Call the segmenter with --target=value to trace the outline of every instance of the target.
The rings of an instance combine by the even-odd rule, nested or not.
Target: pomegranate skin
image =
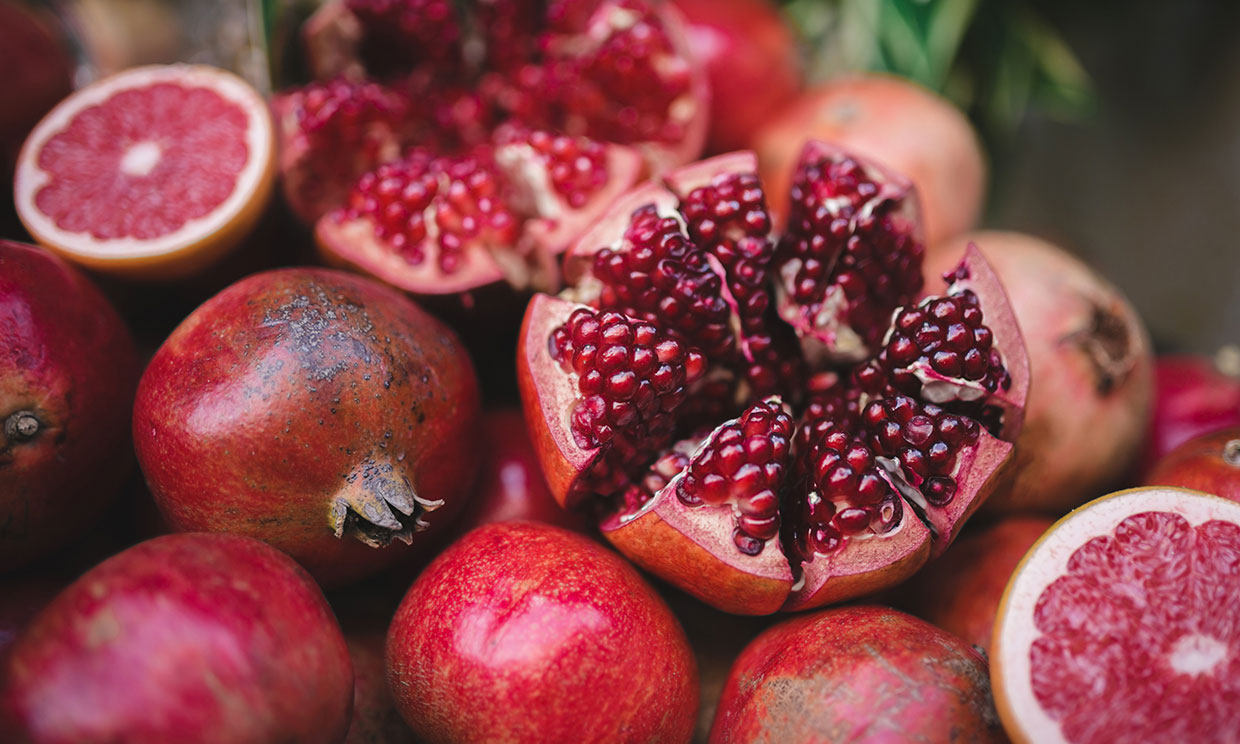
[[[1055,522],[1050,518],[1034,515],[1014,515],[979,530],[968,532],[955,542],[943,556],[913,578],[900,594],[910,597],[908,609],[914,614],[984,650],[989,650],[996,615],[1003,593],[1014,570],[1029,549]]]
[[[133,340],[117,311],[83,274],[41,248],[0,240],[0,572],[7,571],[74,541],[104,512],[133,469],[128,422],[140,368]]]
[[[687,36],[691,52],[705,65],[711,86],[711,113],[707,144],[710,152],[726,152],[747,147],[753,135],[768,119],[770,112],[789,102],[803,86],[803,71],[797,48],[798,38],[771,0],[674,0],[688,22]]]
[[[389,684],[401,712],[419,738],[429,742],[689,742],[698,706],[698,672],[684,632],[667,606],[626,562],[587,538],[557,527],[530,522],[512,522],[482,526],[459,540],[430,565],[406,594],[388,632],[386,657]]]
[[[343,741],[349,721],[352,696],[352,671],[345,642],[327,602],[308,574],[283,554],[258,541],[239,536],[198,533],[164,536],[139,544],[103,562],[67,588],[31,624],[14,645],[6,667],[6,683],[0,702],[19,741],[28,744],[79,744],[83,742],[254,742],[291,741],[326,744]]]
[[[1240,426],[1240,348],[1224,346],[1213,359],[1202,355],[1159,356],[1155,362],[1155,388],[1153,412],[1143,460],[1141,466],[1146,472],[1169,453],[1184,443],[1199,436],[1229,427]]]
[[[802,147],[808,139],[820,139],[871,158],[908,177],[918,190],[927,246],[975,227],[985,200],[987,165],[980,142],[968,119],[954,105],[917,84],[892,75],[870,74],[840,78],[807,90],[783,108],[773,113],[749,145],[758,152],[763,183],[770,185],[767,195],[772,211],[785,218],[788,213],[788,188]]]
[[[1182,444],[1157,462],[1145,480],[1144,485],[1151,486],[1160,485],[1181,487],[1213,494],[1240,503],[1240,427],[1232,427],[1191,439]]]
[[[384,659],[384,634],[355,632],[345,635],[354,672],[354,690],[352,716],[345,744],[414,744],[415,740],[412,733],[396,709],[386,682]]]
[[[993,701],[985,657],[963,641],[917,618],[880,606],[852,606],[790,619],[765,631],[743,651],[732,667],[709,738],[710,744],[828,744],[836,742],[1005,742]]]
[[[452,521],[468,495],[475,468],[478,391],[473,366],[455,334],[400,293],[377,282],[341,272],[310,269],[284,269],[257,274],[236,283],[202,305],[175,330],[153,358],[140,383],[133,424],[139,460],[160,512],[177,531],[225,531],[263,539],[293,556],[326,586],[341,584],[396,562],[405,554],[398,542],[427,540],[416,520],[430,532]]]
[[[928,249],[923,274],[930,278],[952,268],[968,243],[977,243],[1004,284],[1026,344],[1032,374],[1024,425],[1018,437],[1010,480],[996,490],[981,508],[982,513],[1044,512],[1056,516],[1102,494],[1128,476],[1139,455],[1149,420],[1153,394],[1153,362],[1150,343],[1144,324],[1122,293],[1080,260],[1051,243],[1021,233],[984,231],[961,236]]]

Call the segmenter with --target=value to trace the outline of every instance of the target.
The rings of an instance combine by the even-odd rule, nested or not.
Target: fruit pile
[[[298,50],[311,79],[266,97],[231,72],[190,63],[136,67],[68,92],[69,58],[31,12],[0,0],[0,17],[31,25],[27,53],[47,60],[22,78],[24,108],[0,127],[0,157],[11,153],[15,224],[0,248],[0,740],[33,744],[111,742],[426,742],[1239,741],[1240,584],[1240,352],[1154,359],[1144,325],[1119,290],[1066,251],[1029,235],[975,231],[985,196],[986,162],[970,122],[948,102],[902,78],[861,74],[806,88],[793,29],[769,0],[327,0],[302,24]]]

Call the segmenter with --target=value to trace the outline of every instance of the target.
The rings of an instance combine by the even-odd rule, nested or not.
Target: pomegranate
[[[414,744],[413,734],[396,709],[392,695],[387,686],[384,659],[384,633],[350,633],[345,636],[354,673],[354,691],[352,716],[345,744]]]
[[[469,490],[475,466],[478,392],[472,364],[452,332],[395,290],[358,276],[327,270],[289,269],[260,273],[233,284],[195,310],[159,348],[143,376],[135,405],[133,426],[139,461],[161,513],[173,529],[233,532],[263,539],[293,556],[319,580],[330,585],[353,579],[400,559],[396,543],[411,544],[415,532],[442,527],[457,515]]]
[[[0,87],[0,182],[11,176],[20,146],[28,133],[44,114],[72,90],[73,62],[63,42],[53,30],[52,17],[41,10],[34,10],[26,3],[15,0],[0,0],[0,67],[10,72],[4,86]]]
[[[1001,286],[976,250],[924,291],[915,197],[907,181],[863,158],[818,142],[808,144],[796,175],[793,219],[781,239],[774,240],[753,153],[733,153],[679,169],[624,196],[565,255],[564,274],[571,286],[558,297],[537,295],[527,309],[520,342],[518,380],[536,449],[554,496],[566,506],[593,506],[604,535],[638,564],[721,610],[751,615],[817,606],[881,589],[908,577],[932,554],[940,553],[997,482],[1020,426],[1028,375],[1023,343]]]
[[[79,539],[110,504],[134,466],[127,427],[140,364],[133,340],[116,310],[90,281],[64,261],[35,246],[0,240],[0,574]]]
[[[711,89],[710,127],[708,133],[708,148],[715,152],[725,152],[749,146],[755,133],[771,114],[796,96],[804,82],[803,65],[797,48],[799,41],[795,32],[782,16],[779,7],[769,0],[674,0],[688,21],[688,40],[691,51],[706,67]]]
[[[1053,524],[1053,519],[1035,515],[1013,515],[979,530],[965,533],[943,556],[913,578],[901,593],[908,599],[908,609],[916,615],[984,650],[989,649],[997,609],[1010,577],[1025,553]]]
[[[686,637],[669,609],[629,565],[590,539],[557,527],[530,521],[485,525],[462,537],[425,570],[405,596],[389,629],[386,654],[389,684],[401,713],[420,739],[432,742],[491,741],[522,742],[689,742],[698,704],[698,674]]]
[[[504,408],[485,412],[482,417],[480,431],[480,450],[483,454],[475,492],[462,516],[453,524],[450,533],[453,537],[462,535],[478,526],[494,522],[526,520],[543,522],[582,532],[589,531],[589,524],[584,515],[561,508],[548,489],[522,414],[520,410]]]
[[[1033,546],[1014,574],[1000,605],[992,643],[991,665],[996,704],[1005,729],[1014,742],[1098,744],[1117,741],[1240,741],[1240,720],[1233,704],[1240,681],[1239,646],[1234,619],[1240,604],[1240,577],[1235,568],[1240,550],[1240,504],[1186,489],[1158,487],[1126,490],[1092,501],[1061,520]]]
[[[1158,461],[1146,477],[1145,485],[1177,486],[1205,492],[1240,502],[1240,427],[1231,427],[1194,438],[1180,445]]]
[[[88,741],[267,742],[275,741],[336,742],[343,740],[349,721],[352,686],[350,661],[342,634],[320,590],[303,570],[283,554],[258,541],[235,535],[183,534],[155,538],[124,551],[96,566],[62,592],[25,630],[11,649],[0,699],[0,724],[6,716],[17,740],[37,744],[79,743]]]
[[[978,136],[965,116],[954,105],[917,84],[895,76],[870,74],[840,78],[810,89],[767,118],[767,123],[754,135],[751,145],[758,151],[764,181],[772,184],[771,205],[776,215],[789,215],[791,197],[785,187],[796,168],[798,152],[808,138],[826,140],[874,159],[909,177],[921,195],[926,242],[931,245],[975,227],[985,200],[987,165]]]
[[[1146,472],[1171,451],[1193,438],[1228,427],[1240,426],[1240,347],[1224,346],[1212,357],[1197,355],[1165,356],[1156,358],[1154,368],[1154,401],[1150,427],[1143,456],[1142,469]]]
[[[942,742],[1005,742],[995,710],[985,658],[962,640],[914,617],[880,606],[851,606],[786,620],[761,634],[737,657],[724,689],[709,740],[713,744],[763,741],[788,743],[929,741]]]
[[[1032,380],[1024,429],[1017,443],[1017,454],[1010,483],[997,490],[984,509],[998,513],[1031,510],[1058,515],[1104,492],[1126,476],[1136,461],[1147,425],[1152,395],[1152,362],[1149,338],[1140,318],[1121,292],[1081,261],[1050,243],[1020,233],[978,232],[930,248],[924,267],[928,277],[957,263],[966,245],[977,242],[1007,289],[1028,349]]]
[[[657,173],[698,157],[704,145],[709,113],[709,85],[704,71],[689,51],[680,14],[663,0],[492,0],[454,5],[443,0],[332,0],[303,29],[308,55],[318,80],[305,88],[284,93],[273,101],[283,144],[281,167],[287,201],[304,220],[317,220],[316,238],[325,254],[417,294],[454,294],[503,280],[516,286],[554,287],[558,280],[551,260],[645,169]]]

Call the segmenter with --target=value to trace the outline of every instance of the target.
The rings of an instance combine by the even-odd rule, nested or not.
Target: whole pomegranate
[[[666,605],[627,563],[589,539],[557,527],[528,521],[486,525],[468,534],[439,556],[409,589],[392,622],[387,641],[388,682],[401,713],[421,740],[432,742],[689,742],[698,706],[698,673],[683,631]]]
[[[256,274],[232,285],[196,309],[159,348],[141,380],[132,423],[139,460],[160,511],[174,530],[232,532],[262,539],[292,555],[322,583],[339,584],[395,562],[401,555],[393,543],[411,544],[416,532],[443,526],[457,515],[472,484],[477,452],[478,391],[472,365],[452,331],[392,288],[354,275],[319,269],[285,269]]]
[[[1127,475],[1139,454],[1150,413],[1152,394],[1152,357],[1145,325],[1121,292],[1084,263],[1056,246],[1034,237],[1013,232],[979,232],[954,239],[928,250],[925,267],[927,277],[958,262],[967,244],[978,243],[1007,289],[1028,350],[1031,373],[1030,393],[1010,484],[997,490],[984,509],[996,512],[1035,510],[1058,515],[1103,493]]]
[[[724,152],[749,146],[756,131],[769,119],[771,112],[792,100],[804,85],[804,70],[797,48],[799,39],[771,0],[674,0],[688,21],[689,49],[706,67],[711,89],[710,126],[708,132],[708,150]]]
[[[41,248],[0,240],[0,573],[75,541],[97,520],[116,495],[133,467],[128,421],[140,369],[134,343],[120,316],[99,290],[77,270]]]
[[[975,227],[986,199],[987,164],[980,142],[968,119],[953,104],[910,80],[888,75],[868,74],[840,78],[806,90],[789,104],[769,116],[750,144],[758,153],[763,180],[771,185],[771,206],[776,215],[788,215],[790,194],[786,186],[796,168],[798,154],[806,139],[822,139],[876,160],[910,178],[921,198],[926,240],[931,245]]]
[[[1154,368],[1154,401],[1150,427],[1140,469],[1146,472],[1170,452],[1191,439],[1224,428],[1240,426],[1240,347],[1225,346],[1212,357],[1201,355],[1177,355],[1156,357]]]
[[[709,82],[685,41],[684,20],[670,3],[659,0],[493,0],[452,3],[445,0],[331,0],[306,23],[303,35],[316,82],[278,96],[273,103],[282,139],[281,169],[287,201],[304,220],[315,221],[318,244],[330,260],[347,263],[417,294],[455,294],[503,281],[518,287],[557,285],[554,257],[645,170],[658,173],[698,157],[704,145],[709,114]]]
[[[1240,427],[1230,427],[1194,438],[1180,445],[1155,463],[1145,480],[1144,485],[1175,486],[1205,492],[1240,502]]]
[[[0,700],[0,724],[6,719],[17,740],[34,744],[79,744],[83,742],[290,742],[342,742],[349,721],[353,676],[344,639],[323,595],[308,575],[284,554],[256,540],[234,535],[181,534],[154,538],[111,557],[71,584],[27,627],[11,650]]]
[[[713,744],[776,742],[783,744],[827,744],[831,742],[1006,742],[993,702],[985,657],[962,640],[910,615],[879,606],[853,606],[795,618],[772,627],[752,642],[735,662],[723,692],[709,740]]]
[[[943,555],[901,588],[901,595],[907,599],[907,609],[916,615],[984,650],[989,649],[997,611],[1004,591],[1013,572],[1030,547],[1054,524],[1054,520],[1040,515],[1012,515],[976,531],[967,532]]]
[[[568,507],[593,509],[604,536],[636,563],[719,609],[739,614],[765,614],[841,601],[897,584],[943,550],[999,481],[1021,423],[1029,373],[1023,343],[1002,286],[976,250],[926,283],[915,194],[907,180],[870,160],[824,143],[810,142],[796,170],[792,216],[782,236],[774,236],[753,153],[732,153],[678,169],[627,194],[565,254],[564,274],[570,285],[560,296],[536,295],[526,312],[518,357],[518,381],[536,449],[554,496]]]

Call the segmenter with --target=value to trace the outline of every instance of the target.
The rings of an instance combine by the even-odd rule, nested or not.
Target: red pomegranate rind
[[[350,82],[344,79],[336,79],[274,96],[272,103],[280,145],[279,168],[286,200],[295,213],[305,221],[312,222],[329,210],[343,203],[349,190],[359,177],[379,164],[397,158],[401,151],[410,112],[408,101],[398,93],[375,82]]]
[[[822,142],[810,141],[805,146],[792,187],[793,209],[779,251],[778,309],[782,318],[795,328],[810,361],[838,364],[861,361],[874,353],[889,325],[892,311],[916,297],[922,286],[921,264],[925,249],[921,242],[916,193],[908,180],[877,163]]]
[[[543,294],[536,294],[528,306],[519,337],[518,384],[532,440],[552,494],[562,507],[581,500],[576,485],[582,474],[590,471],[599,455],[599,448],[582,448],[571,434],[571,413],[579,397],[579,389],[570,375],[559,373],[559,364],[551,357],[549,343],[554,331],[566,323],[574,310],[584,306]]]
[[[1233,707],[1240,676],[1235,660],[1240,644],[1232,622],[1240,606],[1240,576],[1235,569],[1235,556],[1240,553],[1240,505],[1206,494],[1177,488],[1153,487],[1119,492],[1091,502],[1057,523],[1027,554],[1008,585],[995,626],[992,662],[997,706],[1008,734],[1017,742],[1114,742],[1117,723],[1137,741],[1232,741],[1240,738],[1240,722]]]
[[[781,608],[794,580],[779,543],[778,495],[788,477],[793,419],[779,399],[768,399],[749,408],[742,416],[725,423],[702,439],[682,442],[673,449],[682,454],[684,466],[636,511],[621,510],[600,524],[605,536],[630,559],[725,611],[740,614],[769,614]]]

